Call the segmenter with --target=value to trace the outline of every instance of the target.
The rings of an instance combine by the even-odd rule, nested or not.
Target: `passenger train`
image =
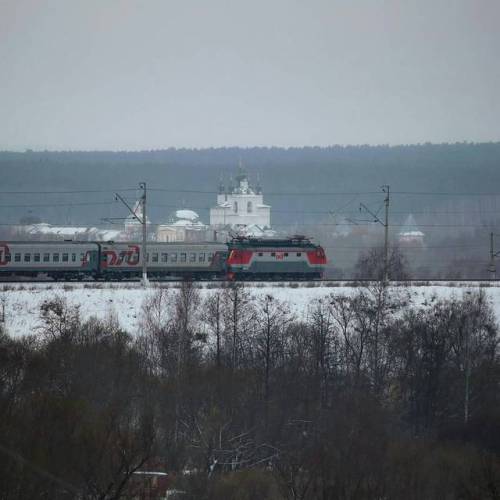
[[[148,276],[154,279],[214,279],[247,280],[317,279],[322,277],[327,261],[324,249],[301,235],[285,239],[235,238],[227,243],[208,242],[204,243],[166,243],[148,242],[146,259]],[[113,281],[140,277],[142,273],[142,244],[135,242],[90,242],[68,241],[28,242],[0,241],[0,280],[11,280],[18,277],[39,278],[49,277],[55,280],[88,279]]]

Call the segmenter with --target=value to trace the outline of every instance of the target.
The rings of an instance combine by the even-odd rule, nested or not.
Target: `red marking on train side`
[[[115,251],[111,250],[105,250],[101,253],[107,258],[102,260],[102,267],[105,268],[116,265],[118,259]]]
[[[324,252],[323,248],[320,247],[315,250],[307,252],[307,257],[310,264],[315,265],[326,265],[327,262],[325,253]]]
[[[139,263],[140,257],[140,247],[137,245],[129,245],[129,250],[127,253],[128,257],[127,261],[128,265],[133,266],[137,265]]]
[[[11,255],[10,254],[10,250],[8,245],[4,243],[0,244],[0,250],[4,249],[2,250],[4,251],[0,251],[0,265],[3,266],[7,265],[8,263],[7,258],[7,254]]]
[[[250,263],[253,253],[253,251],[249,250],[232,250],[229,255],[227,262],[228,265],[245,265]]]

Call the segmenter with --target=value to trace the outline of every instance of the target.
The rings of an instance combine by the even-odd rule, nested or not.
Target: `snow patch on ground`
[[[62,296],[70,306],[78,306],[83,320],[93,316],[103,319],[113,316],[117,319],[123,329],[133,334],[138,332],[142,304],[147,296],[155,292],[155,285],[145,290],[139,283],[121,284],[51,284],[40,283],[20,285],[5,285],[0,288],[0,317],[4,307],[5,313],[5,326],[8,333],[13,336],[18,336],[36,333],[41,325],[39,314],[42,302]],[[361,288],[350,286],[306,286],[290,287],[272,283],[270,284],[246,285],[252,295],[257,298],[270,295],[289,304],[290,309],[299,317],[305,317],[313,300],[331,295],[351,295],[357,293]],[[460,298],[479,289],[479,284],[469,284],[461,286],[435,285],[423,286],[395,287],[391,290],[409,298],[408,307],[422,307],[429,306],[439,299]],[[496,315],[500,320],[500,286],[487,286],[482,288],[493,307]],[[212,285],[199,285],[202,299],[212,294],[222,293],[222,288]],[[179,285],[162,285],[162,287],[174,287]]]

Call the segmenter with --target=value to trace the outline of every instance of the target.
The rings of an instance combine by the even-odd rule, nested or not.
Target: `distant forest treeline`
[[[114,192],[119,191],[133,203],[139,193],[135,189],[142,180],[148,183],[148,213],[152,223],[165,223],[177,208],[190,208],[196,210],[204,222],[209,223],[208,210],[214,204],[221,179],[227,185],[235,174],[240,160],[248,172],[251,183],[261,182],[266,203],[270,204],[272,225],[288,233],[301,232],[331,244],[332,233],[344,228],[344,218],[362,226],[370,223],[370,217],[358,211],[361,202],[375,212],[381,208],[384,196],[379,187],[388,183],[392,191],[390,208],[391,238],[395,238],[408,214],[413,213],[420,228],[425,234],[427,244],[436,245],[453,238],[472,239],[484,245],[473,258],[487,257],[489,230],[499,232],[500,193],[500,142],[476,144],[469,143],[392,146],[345,146],[290,148],[259,148],[173,149],[136,152],[0,152],[0,170],[2,174],[0,201],[2,224],[15,224],[23,217],[35,216],[49,223],[96,226],[105,223],[102,219],[127,216],[126,208],[114,201]],[[353,261],[344,260],[344,267],[353,266]],[[73,190],[98,192],[57,193]],[[25,195],[8,191],[28,191]],[[368,245],[356,240],[355,245]],[[337,251],[337,261],[343,262]],[[349,257],[357,253],[349,251]]]
[[[23,153],[1,152],[2,191],[15,190],[51,191],[81,189],[114,191],[123,188],[135,188],[140,181],[146,181],[151,188],[165,188],[173,191],[180,190],[217,191],[221,176],[227,179],[235,172],[240,158],[254,182],[259,175],[266,199],[273,207],[273,223],[295,222],[297,214],[284,212],[280,210],[336,210],[348,201],[350,194],[330,196],[279,195],[274,193],[330,192],[347,193],[365,191],[378,191],[382,184],[390,184],[392,191],[457,192],[491,192],[500,186],[500,143],[473,144],[459,143],[435,145],[431,144],[402,146],[346,146],[291,148],[254,148],[176,149],[136,152],[27,152]],[[49,203],[92,201],[114,201],[108,193],[90,193],[68,196],[1,195],[1,205],[42,202]],[[169,192],[151,192],[151,204],[168,202],[173,206],[196,206],[206,220],[207,212],[198,208],[212,206],[215,200],[214,194]],[[438,197],[394,196],[393,207],[410,211],[417,208],[438,206],[450,200]],[[74,207],[71,214],[72,223],[95,224],[105,214],[100,205],[82,208]],[[152,207],[150,212],[153,219],[165,219],[169,207]],[[22,216],[24,207],[15,207],[15,210],[2,210],[4,216]],[[44,207],[38,213],[53,219],[60,211]],[[365,202],[381,200],[383,196],[359,196]]]

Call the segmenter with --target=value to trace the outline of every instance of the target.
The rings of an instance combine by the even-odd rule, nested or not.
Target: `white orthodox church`
[[[236,186],[231,186],[227,189],[221,184],[217,198],[217,206],[210,208],[210,226],[217,228],[230,227],[242,227],[257,226],[263,229],[270,228],[270,213],[271,207],[264,203],[261,189],[259,185],[253,188],[249,184],[248,178],[246,173],[240,164],[236,181]]]

